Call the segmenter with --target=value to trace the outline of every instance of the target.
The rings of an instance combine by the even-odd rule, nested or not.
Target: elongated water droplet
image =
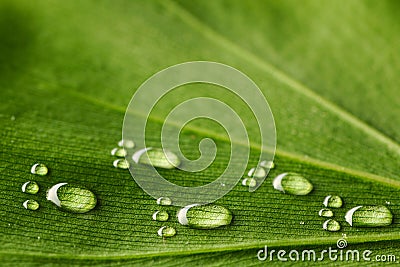
[[[327,209],[322,209],[318,212],[319,216],[324,217],[333,217],[333,212],[331,210]]]
[[[267,174],[264,168],[260,167],[254,167],[249,170],[248,175],[249,177],[262,178],[266,176]]]
[[[118,159],[113,161],[113,166],[116,168],[124,169],[128,169],[130,165],[128,161],[125,159]]]
[[[339,223],[339,222],[336,221],[332,219],[330,219],[326,220],[323,224],[323,229],[329,231],[333,232],[338,231],[342,228],[341,227]]]
[[[160,221],[162,221],[163,222],[168,220],[169,218],[169,216],[168,212],[164,211],[156,211],[152,216],[153,220]]]
[[[27,200],[23,203],[23,207],[26,209],[31,210],[37,210],[39,207],[39,203],[37,201],[33,200]]]
[[[258,184],[257,183],[255,179],[253,178],[245,178],[244,180],[243,178],[242,184],[243,186],[254,187]]]
[[[305,195],[309,194],[312,190],[313,186],[307,179],[300,175],[296,173],[292,173],[288,172],[290,173],[283,173],[274,178],[273,183],[273,187],[277,190],[282,191],[282,192],[294,195]]]
[[[161,197],[157,199],[157,203],[158,205],[167,206],[172,205],[172,200],[168,197]]]
[[[123,148],[115,148],[111,150],[111,155],[118,157],[125,157],[127,155],[127,151]]]
[[[342,207],[343,203],[343,202],[340,196],[334,195],[330,195],[324,198],[323,205],[327,207],[334,208],[338,208]]]
[[[232,220],[233,216],[230,210],[222,206],[214,205],[213,204],[207,205],[193,204],[185,207],[180,210],[177,215],[179,223],[193,228],[200,229],[211,229],[230,224]]]
[[[260,166],[264,168],[271,169],[275,168],[275,165],[273,161],[267,161],[265,160],[260,162]]]
[[[135,143],[131,140],[122,140],[118,142],[118,146],[121,147],[129,148],[133,148],[135,147]]]
[[[42,176],[46,175],[48,173],[48,169],[47,166],[41,163],[38,163],[34,164],[31,168],[31,173],[34,174]]]
[[[158,233],[159,236],[164,237],[170,237],[175,236],[176,232],[175,228],[167,226],[164,226],[160,228],[157,233]]]
[[[383,206],[358,206],[351,209],[346,213],[345,218],[348,223],[352,226],[357,227],[376,227],[387,226],[392,224],[393,216],[391,212],[387,207]]]
[[[59,207],[67,211],[77,213],[83,213],[87,212],[91,210],[96,206],[97,202],[97,198],[94,193],[87,189],[80,187],[70,185],[66,183],[58,183],[49,189],[47,193],[47,200],[51,201]]]
[[[163,168],[168,169],[172,169],[179,166],[181,162],[180,161],[180,160],[173,152],[166,150],[155,148],[150,148],[145,148],[138,151],[133,154],[132,158],[134,162],[142,164],[151,165],[155,167]]]
[[[39,185],[34,181],[28,181],[22,185],[22,192],[30,194],[34,194],[38,193],[39,189]]]

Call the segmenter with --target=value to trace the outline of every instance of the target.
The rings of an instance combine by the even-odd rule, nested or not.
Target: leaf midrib
[[[324,161],[311,157],[305,157],[295,153],[276,148],[275,153],[276,155],[302,163],[328,170],[330,170],[354,176],[367,181],[379,182],[378,183],[391,186],[396,188],[400,188],[400,182],[391,178],[367,172],[345,167],[334,163]],[[90,96],[69,90],[64,90],[70,95],[109,109],[123,113],[127,111],[126,110],[118,106]],[[231,142],[239,145],[246,146],[247,142],[232,141],[220,134],[191,125],[187,125],[186,129],[195,133],[199,133],[216,139],[217,140],[225,142]],[[153,115],[145,118],[157,123],[163,124],[164,120]],[[250,148],[261,151],[260,147],[249,140]],[[129,112],[137,116],[146,117],[143,114],[131,111]],[[169,125],[180,128],[180,125],[168,122]],[[271,152],[266,150],[262,150],[266,152]]]
[[[339,237],[335,237],[301,238],[280,240],[264,241],[260,241],[236,244],[237,245],[226,245],[219,247],[195,249],[190,250],[172,251],[164,251],[136,254],[114,255],[94,255],[96,256],[79,254],[80,255],[66,254],[61,254],[37,253],[14,251],[6,251],[0,252],[0,259],[2,255],[7,256],[14,255],[33,256],[49,258],[68,259],[95,260],[112,260],[133,259],[146,258],[170,256],[174,256],[178,255],[180,256],[218,252],[232,252],[242,250],[257,249],[261,249],[266,245],[271,248],[277,247],[282,248],[299,245],[303,246],[308,245],[330,245],[335,244]],[[354,244],[361,244],[367,242],[373,243],[377,242],[393,240],[400,240],[400,234],[389,233],[391,234],[368,234],[368,239],[365,239],[366,235],[350,237],[346,238],[349,243]]]
[[[237,56],[250,63],[256,67],[270,74],[293,90],[301,94],[314,101],[328,110],[339,116],[345,121],[356,127],[385,145],[392,151],[400,155],[400,144],[377,129],[366,123],[343,108],[326,99],[311,89],[301,82],[291,77],[283,71],[245,49],[239,46],[212,29],[202,21],[195,17],[190,11],[178,4],[170,0],[162,1],[161,2],[164,6],[172,11],[185,22],[189,26],[201,33],[205,37],[226,49],[227,49]]]

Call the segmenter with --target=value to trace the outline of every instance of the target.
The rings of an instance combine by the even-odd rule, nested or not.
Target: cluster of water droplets
[[[352,208],[348,210],[345,216],[345,221],[352,227],[378,227],[387,226],[391,225],[393,220],[393,216],[390,210],[386,206],[378,205],[370,205],[364,206],[360,205]],[[331,218],[334,217],[334,213],[331,209],[337,209],[343,207],[343,201],[341,197],[336,195],[329,195],[324,198],[323,204],[325,207],[320,210],[317,214],[321,217],[329,218],[322,225],[323,229],[329,231],[335,232],[341,229],[340,223],[336,220]]]
[[[58,183],[50,188],[47,192],[47,200],[51,201],[60,208],[66,211],[77,213],[83,213],[87,212],[91,210],[96,206],[97,202],[97,198],[95,194],[89,190],[85,188],[78,186],[71,185],[67,183]],[[22,192],[34,195],[38,193],[40,189],[39,184],[35,181],[28,181],[23,184],[21,188]],[[47,166],[41,163],[35,163],[31,168],[31,173],[37,176],[43,176],[47,175],[49,171]],[[23,202],[23,207],[29,210],[35,210],[39,209],[40,205],[35,199],[29,199]]]
[[[265,178],[268,174],[267,170],[272,169],[276,166],[275,165],[274,163],[275,162],[263,160],[265,161],[261,161],[259,165],[250,169],[247,175],[242,181],[242,185],[248,187],[253,187],[257,186],[257,178]]]
[[[135,147],[135,143],[131,140],[122,140],[118,142],[118,147],[113,148],[111,151],[111,155],[117,158],[113,161],[113,165],[115,168],[124,169],[129,169],[130,165],[128,161],[124,158],[128,155],[127,149],[132,149]]]

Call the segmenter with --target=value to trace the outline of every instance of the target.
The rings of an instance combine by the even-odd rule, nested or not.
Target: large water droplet
[[[387,207],[383,206],[358,206],[351,209],[346,213],[345,218],[348,223],[352,226],[357,227],[374,227],[387,226],[392,224],[393,216],[391,212]]]
[[[113,161],[113,166],[116,168],[124,169],[128,169],[130,165],[128,161],[125,159],[118,159]]]
[[[343,203],[342,198],[340,196],[334,195],[330,195],[324,198],[323,205],[327,207],[334,208],[338,208],[342,207]]]
[[[134,162],[142,164],[151,165],[155,167],[157,167],[167,169],[172,169],[179,166],[181,162],[177,155],[170,151],[156,148],[150,148],[152,147],[148,148],[142,149],[133,154],[132,158]]]
[[[212,204],[208,205],[193,204],[185,207],[180,210],[177,215],[179,223],[193,228],[202,229],[211,229],[230,224],[232,220],[233,216],[230,210],[222,206]]]
[[[267,174],[264,168],[260,167],[254,167],[249,170],[248,175],[250,177],[260,178],[264,178]]]
[[[38,193],[39,189],[39,185],[34,181],[28,181],[22,185],[22,192],[30,194],[34,194]]]
[[[313,186],[307,179],[300,175],[296,173],[292,173],[290,172],[288,173],[283,173],[277,176],[273,181],[273,187],[277,190],[282,191],[282,192],[294,195],[305,195],[309,194],[312,190]]]
[[[275,168],[275,165],[273,161],[267,161],[265,160],[260,162],[260,166],[264,168],[271,169]]]
[[[48,173],[48,169],[47,166],[41,163],[38,163],[34,164],[31,168],[31,173],[34,174],[42,176],[46,175]]]
[[[118,142],[118,146],[121,147],[129,148],[133,148],[135,147],[135,143],[131,140],[122,140]]]
[[[175,236],[176,232],[175,228],[167,226],[164,226],[160,228],[157,233],[158,233],[159,236],[164,237],[170,237]]]
[[[332,219],[330,219],[326,220],[323,224],[323,229],[329,231],[333,232],[338,231],[342,228],[341,227],[339,223],[339,222],[336,221]]]
[[[157,204],[159,205],[166,206],[172,205],[172,200],[168,197],[159,197],[157,200]]]
[[[331,210],[327,209],[322,209],[318,212],[319,216],[324,217],[333,217],[333,212]]]
[[[33,200],[27,200],[23,203],[23,207],[26,209],[31,210],[37,210],[39,207],[39,203],[37,201]]]
[[[94,193],[87,189],[80,187],[70,185],[66,183],[58,183],[49,189],[47,193],[47,200],[51,201],[59,207],[67,211],[77,213],[83,213],[87,212],[91,210],[96,206],[97,202],[97,198]]]
[[[168,212],[164,211],[156,211],[152,216],[153,220],[160,221],[162,221],[163,222],[168,220],[169,218],[169,216]]]
[[[243,186],[254,187],[258,184],[257,183],[255,179],[253,178],[245,178],[244,180],[243,178],[242,184]]]
[[[118,157],[125,157],[127,155],[127,151],[123,148],[115,148],[111,150],[111,155]]]

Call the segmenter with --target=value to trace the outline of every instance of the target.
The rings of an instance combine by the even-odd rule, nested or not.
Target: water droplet
[[[159,205],[166,206],[172,205],[172,200],[168,197],[159,197],[157,200],[157,204]]]
[[[122,140],[118,142],[118,146],[121,147],[129,148],[133,148],[135,147],[135,143],[131,140]]]
[[[224,187],[227,185],[224,183],[220,183],[221,186]]]
[[[23,207],[26,209],[31,210],[37,210],[39,207],[39,203],[37,201],[33,200],[27,200],[23,203]]]
[[[300,225],[304,225],[306,223],[304,221],[300,221],[299,223]]]
[[[333,215],[334,215],[332,211],[328,209],[321,209],[318,213],[320,217],[333,217]]]
[[[333,196],[330,195],[324,198],[323,205],[327,207],[334,208],[338,208],[342,207],[343,203],[343,202],[340,196],[335,195]]]
[[[163,222],[168,220],[169,219],[169,215],[168,212],[164,211],[156,211],[152,216],[153,220],[157,221],[161,221]]]
[[[342,237],[346,239],[347,238],[347,234],[343,233],[342,232]]]
[[[80,187],[73,186],[66,183],[58,183],[49,189],[47,193],[47,200],[51,201],[59,207],[67,211],[77,213],[83,213],[87,212],[91,210],[96,206],[97,202],[97,197],[90,190]]]
[[[275,165],[273,161],[267,161],[265,160],[260,162],[260,166],[268,169],[272,169],[275,168]]]
[[[273,187],[277,190],[282,191],[282,192],[294,195],[305,195],[309,194],[312,190],[313,186],[307,179],[300,175],[296,173],[292,173],[288,172],[290,173],[283,173],[277,176],[273,181]]]
[[[193,204],[185,207],[180,210],[177,215],[179,223],[193,228],[202,229],[211,229],[230,224],[233,216],[230,210],[222,206],[212,204],[208,205]]]
[[[128,169],[130,166],[129,162],[125,159],[118,159],[113,161],[113,166],[116,168],[124,169]]]
[[[323,224],[323,229],[329,231],[333,232],[338,231],[342,228],[341,227],[339,223],[339,222],[336,221],[332,219],[330,219],[326,220]]]
[[[358,206],[351,209],[346,213],[345,218],[348,223],[352,226],[357,227],[374,227],[387,226],[392,224],[393,216],[391,212],[387,207],[383,206]]]
[[[159,236],[164,237],[170,237],[175,236],[176,232],[176,230],[172,227],[166,226],[164,226],[160,228],[157,233],[158,233]]]
[[[112,156],[121,157],[125,157],[127,155],[127,151],[123,148],[115,148],[111,150],[111,154]]]
[[[43,176],[47,174],[48,173],[48,169],[46,165],[39,163],[34,164],[31,168],[31,173],[34,174]]]
[[[248,175],[250,177],[260,178],[264,178],[267,174],[264,168],[260,167],[254,167],[249,170]]]
[[[172,169],[180,165],[180,160],[173,152],[166,150],[155,148],[150,148],[145,148],[138,151],[133,154],[132,158],[134,162],[142,164],[151,165],[155,167],[163,168],[168,169]]]
[[[242,184],[243,186],[254,187],[258,184],[257,183],[255,179],[253,178],[245,178],[244,180],[243,178]]]
[[[385,201],[385,204],[390,205],[392,203],[389,201]]]
[[[36,194],[39,190],[39,185],[35,182],[33,181],[29,181],[25,183],[22,186],[22,192],[30,194]]]

